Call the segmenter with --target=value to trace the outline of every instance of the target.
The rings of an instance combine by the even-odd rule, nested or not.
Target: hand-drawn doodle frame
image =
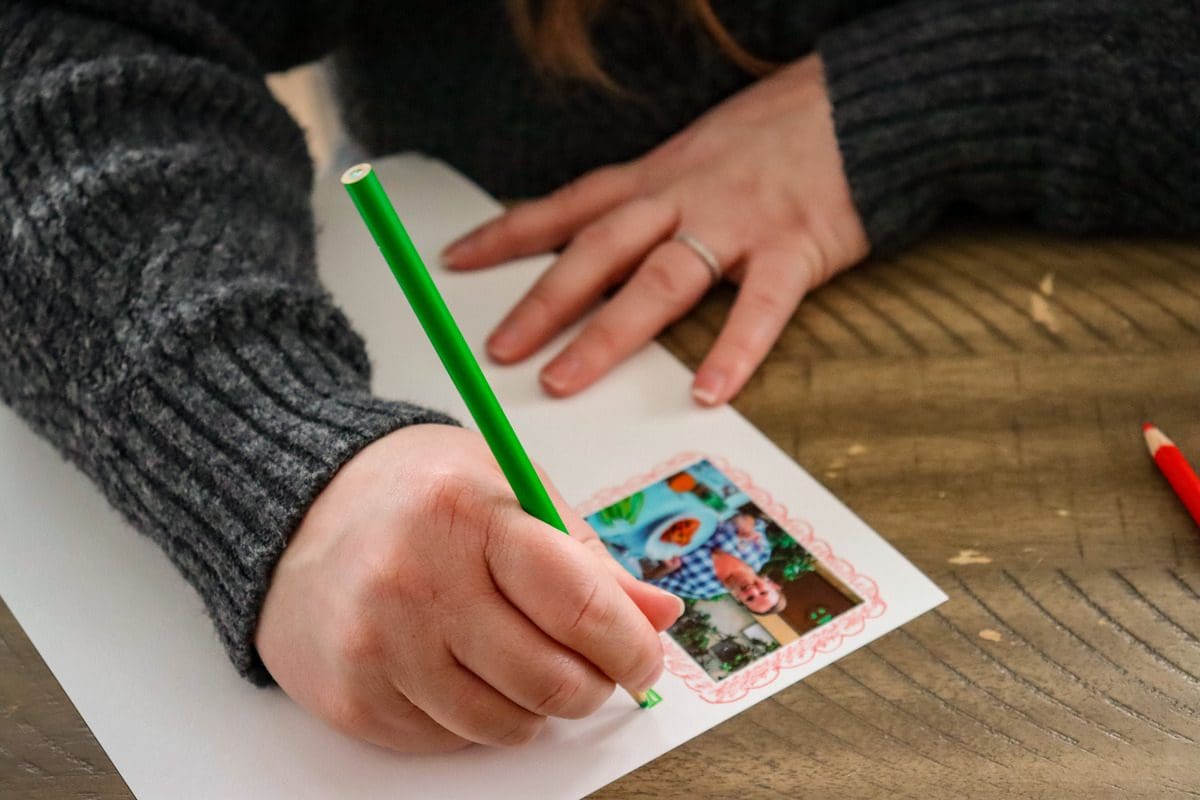
[[[598,491],[577,508],[584,517],[699,461],[707,460],[747,494],[758,507],[818,560],[821,565],[857,594],[863,601],[825,625],[815,629],[719,682],[714,681],[686,651],[667,634],[663,633],[666,669],[681,679],[707,703],[725,703],[740,700],[752,691],[766,687],[777,679],[781,670],[805,665],[818,654],[835,652],[846,639],[862,632],[868,620],[881,616],[887,608],[875,580],[858,572],[850,562],[836,556],[828,543],[817,537],[808,521],[790,515],[786,507],[757,485],[748,473],[733,466],[722,457],[700,452],[683,452],[645,473],[634,476],[619,486]]]

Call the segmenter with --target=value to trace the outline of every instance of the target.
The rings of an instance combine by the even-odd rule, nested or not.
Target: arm
[[[994,214],[1028,214],[1048,228],[1076,232],[1118,230],[1181,234],[1200,233],[1200,24],[1200,5],[1190,0],[1144,2],[1043,0],[987,4],[941,0],[902,3],[827,34],[819,41],[842,157],[856,206],[875,250],[892,250],[925,234],[944,208],[961,202]]]
[[[344,462],[370,442],[397,427],[445,419],[435,412],[371,397],[364,347],[316,281],[309,193],[311,176],[301,133],[263,85],[262,72],[315,55],[334,41],[341,18],[310,2],[306,17],[282,3],[93,2],[0,4],[0,396],[99,485],[115,507],[160,544],[202,596],[236,668],[259,682],[268,679],[251,641],[274,564],[308,505]]]
[[[575,535],[567,538],[521,511],[479,435],[441,424],[438,413],[371,397],[363,345],[316,281],[307,158],[299,131],[262,85],[263,65],[282,66],[311,55],[336,38],[337,21],[312,0],[293,18],[293,5],[140,2],[134,7],[97,1],[50,7],[0,3],[0,395],[100,485],[114,505],[157,542],[200,592],[235,665],[254,681],[273,679],[301,706],[348,734],[403,751],[448,750],[473,742],[516,745],[535,735],[548,716],[583,717],[601,705],[617,683],[643,691],[663,669],[659,630],[679,616],[680,601],[637,582],[606,555],[593,530],[559,504]]]
[[[890,252],[925,235],[946,207],[967,203],[990,213],[1031,216],[1045,226],[1067,231],[1127,230],[1179,234],[1200,232],[1200,82],[1200,10],[1195,1],[1042,0],[984,3],[973,0],[913,0],[892,6],[824,35],[815,54],[802,58],[726,99],[653,151],[634,161],[599,169],[538,201],[519,206],[460,240],[443,255],[452,268],[477,269],[531,253],[562,247],[559,258],[488,340],[491,355],[502,362],[526,359],[594,304],[602,303],[581,332],[542,368],[541,381],[549,393],[565,397],[585,389],[695,304],[711,287],[715,271],[741,286],[720,335],[696,372],[692,394],[703,406],[725,403],[741,390],[807,292],[876,251]],[[706,253],[674,238],[680,230],[702,240]],[[606,300],[604,290],[623,281],[623,287]]]

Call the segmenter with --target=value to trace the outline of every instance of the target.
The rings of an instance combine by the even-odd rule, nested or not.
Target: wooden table
[[[601,798],[723,798],[1200,797],[1200,534],[1152,466],[1141,441],[1140,422],[1151,418],[1200,459],[1200,247],[1178,242],[1123,239],[1084,242],[1024,231],[951,227],[901,257],[860,266],[808,299],[736,407],[947,590],[950,602],[604,789]],[[127,798],[129,791],[7,610],[0,606],[0,795],[6,798]],[[718,330],[733,291],[719,290],[663,339],[693,369]]]

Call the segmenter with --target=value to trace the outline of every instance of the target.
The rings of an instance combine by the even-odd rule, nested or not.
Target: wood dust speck
[[[1044,296],[1049,297],[1053,295],[1054,291],[1054,280],[1055,276],[1053,272],[1049,272],[1043,277],[1039,283],[1039,290]]]
[[[1055,334],[1059,333],[1060,327],[1057,317],[1045,297],[1039,293],[1030,292],[1030,315],[1035,322]]]
[[[992,559],[979,551],[972,549],[960,550],[957,555],[948,559],[948,563],[956,565],[987,564],[992,563]]]
[[[836,479],[839,475],[838,471],[834,471],[826,471],[824,474],[826,478],[831,480]]]
[[[1056,514],[1060,517],[1066,518],[1071,516],[1071,512],[1067,509],[1057,509]]]
[[[838,470],[843,469],[846,465],[846,461],[840,458],[834,460],[829,463],[828,469],[833,470]]]
[[[1001,633],[993,629],[984,629],[979,631],[978,636],[982,639],[993,642],[999,642],[1003,640],[1003,637]]]
[[[846,454],[852,457],[855,457],[864,454],[868,448],[864,445],[860,443],[853,444],[847,449]]]

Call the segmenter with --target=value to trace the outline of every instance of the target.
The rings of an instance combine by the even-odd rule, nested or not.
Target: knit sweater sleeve
[[[1024,215],[1051,229],[1074,232],[1109,230],[1184,234],[1200,232],[1200,4],[1192,0],[1029,0],[993,3],[976,0],[911,0],[854,21],[825,35],[817,44],[824,63],[843,160],[856,204],[876,250],[890,251],[924,234],[943,210],[952,205],[970,206],[992,214]]]
[[[201,595],[236,668],[259,683],[269,678],[253,646],[253,631],[274,565],[308,505],[342,464],[369,442],[402,425],[448,420],[438,413],[372,396],[364,346],[317,281],[309,193],[312,176],[301,133],[264,87],[262,69],[311,56],[336,27],[320,15],[319,0],[297,4],[313,15],[302,24],[280,3],[228,3],[229,14],[211,0],[204,7],[181,0],[92,0],[55,4],[0,1],[0,396],[96,483],[118,510],[157,542]]]

